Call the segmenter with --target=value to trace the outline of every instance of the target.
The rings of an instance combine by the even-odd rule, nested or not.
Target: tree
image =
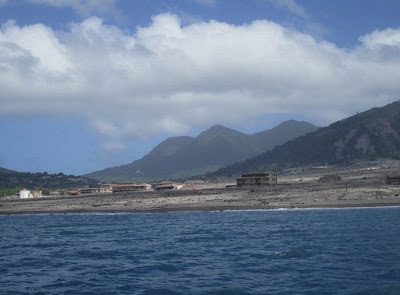
[[[46,188],[44,188],[40,191],[42,191],[42,196],[49,196],[50,194],[50,190]]]

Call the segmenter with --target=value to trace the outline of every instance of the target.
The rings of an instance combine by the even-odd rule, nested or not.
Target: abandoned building
[[[263,172],[261,173],[242,174],[242,177],[237,179],[236,181],[236,185],[239,186],[244,186],[265,185],[270,185],[277,184],[277,174],[268,172]]]
[[[69,190],[68,193],[69,196],[79,196],[80,193],[79,190]]]
[[[183,185],[178,185],[178,184],[162,182],[162,183],[155,184],[153,185],[153,189],[157,191],[166,190],[175,190],[182,189],[183,187]]]
[[[143,183],[141,184],[129,183],[131,184],[114,184],[110,185],[113,193],[121,192],[136,191],[143,191],[150,190],[152,185]]]
[[[100,189],[98,188],[81,188],[83,189],[79,189],[80,194],[92,194],[99,193],[100,191]]]
[[[80,188],[82,189],[78,189],[70,190],[67,192],[69,196],[77,196],[85,194],[95,194],[100,192],[100,189],[98,188]]]

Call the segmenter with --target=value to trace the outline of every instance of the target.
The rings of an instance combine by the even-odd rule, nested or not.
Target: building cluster
[[[69,190],[55,191],[50,193],[50,196],[58,196],[66,194],[70,196],[75,196],[92,194],[133,192],[134,191],[153,191],[176,190],[182,189],[185,185],[168,182],[162,182],[154,184],[140,183],[128,183],[118,184],[114,183],[101,185],[99,188],[84,188]],[[268,172],[262,172],[258,173],[243,174],[240,178],[236,179],[236,187],[271,185],[277,184],[277,174]],[[42,191],[37,191],[21,190],[19,193],[19,199],[39,198],[42,197]],[[198,181],[194,184],[203,184],[205,181]],[[186,184],[188,189],[191,187],[188,181]]]
[[[101,185],[100,188],[85,188],[77,190],[72,190],[68,191],[68,194],[74,196],[87,194],[106,193],[117,193],[139,191],[152,191],[169,190],[173,190],[182,189],[183,185],[176,184],[174,183],[164,182],[156,184],[138,183],[108,184]]]
[[[174,190],[183,189],[184,185],[174,183],[166,182],[154,184],[140,183],[135,183],[113,184],[106,184],[102,185],[98,188],[86,188],[74,189],[66,191],[54,191],[50,193],[50,196],[59,196],[65,193],[70,196],[75,196],[91,194],[106,193],[116,193],[138,191],[155,191],[170,190]],[[43,196],[41,191],[37,191],[21,190],[19,193],[19,199],[39,198]]]

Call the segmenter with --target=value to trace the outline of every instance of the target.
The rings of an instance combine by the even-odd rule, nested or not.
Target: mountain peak
[[[309,123],[304,121],[289,120],[281,123],[275,127],[271,129],[253,134],[252,136],[259,145],[263,147],[263,151],[259,151],[261,152],[272,149],[275,145],[279,145],[311,132],[315,131],[320,128]]]
[[[220,125],[215,125],[201,133],[195,138],[198,143],[205,144],[209,143],[209,142],[217,137],[221,137],[233,139],[235,138],[246,137],[247,135],[243,133],[227,127]]]
[[[216,125],[215,125],[211,127],[205,131],[203,132],[222,132],[232,130],[234,129],[231,129],[222,125],[218,124]]]
[[[310,124],[310,123],[304,121],[300,121],[292,119],[291,120],[287,120],[282,122],[275,127],[277,127],[287,125],[301,124],[305,123]]]
[[[284,121],[273,128],[271,130],[275,129],[290,128],[297,128],[295,129],[302,128],[309,128],[316,127],[317,129],[320,127],[317,127],[310,123],[305,121],[291,120],[286,120],[288,121]]]

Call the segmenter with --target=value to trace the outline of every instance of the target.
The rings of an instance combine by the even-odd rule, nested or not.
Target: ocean
[[[68,214],[0,216],[0,294],[234,294],[400,294],[400,208],[381,208],[275,210],[255,211],[185,212],[142,214]]]

